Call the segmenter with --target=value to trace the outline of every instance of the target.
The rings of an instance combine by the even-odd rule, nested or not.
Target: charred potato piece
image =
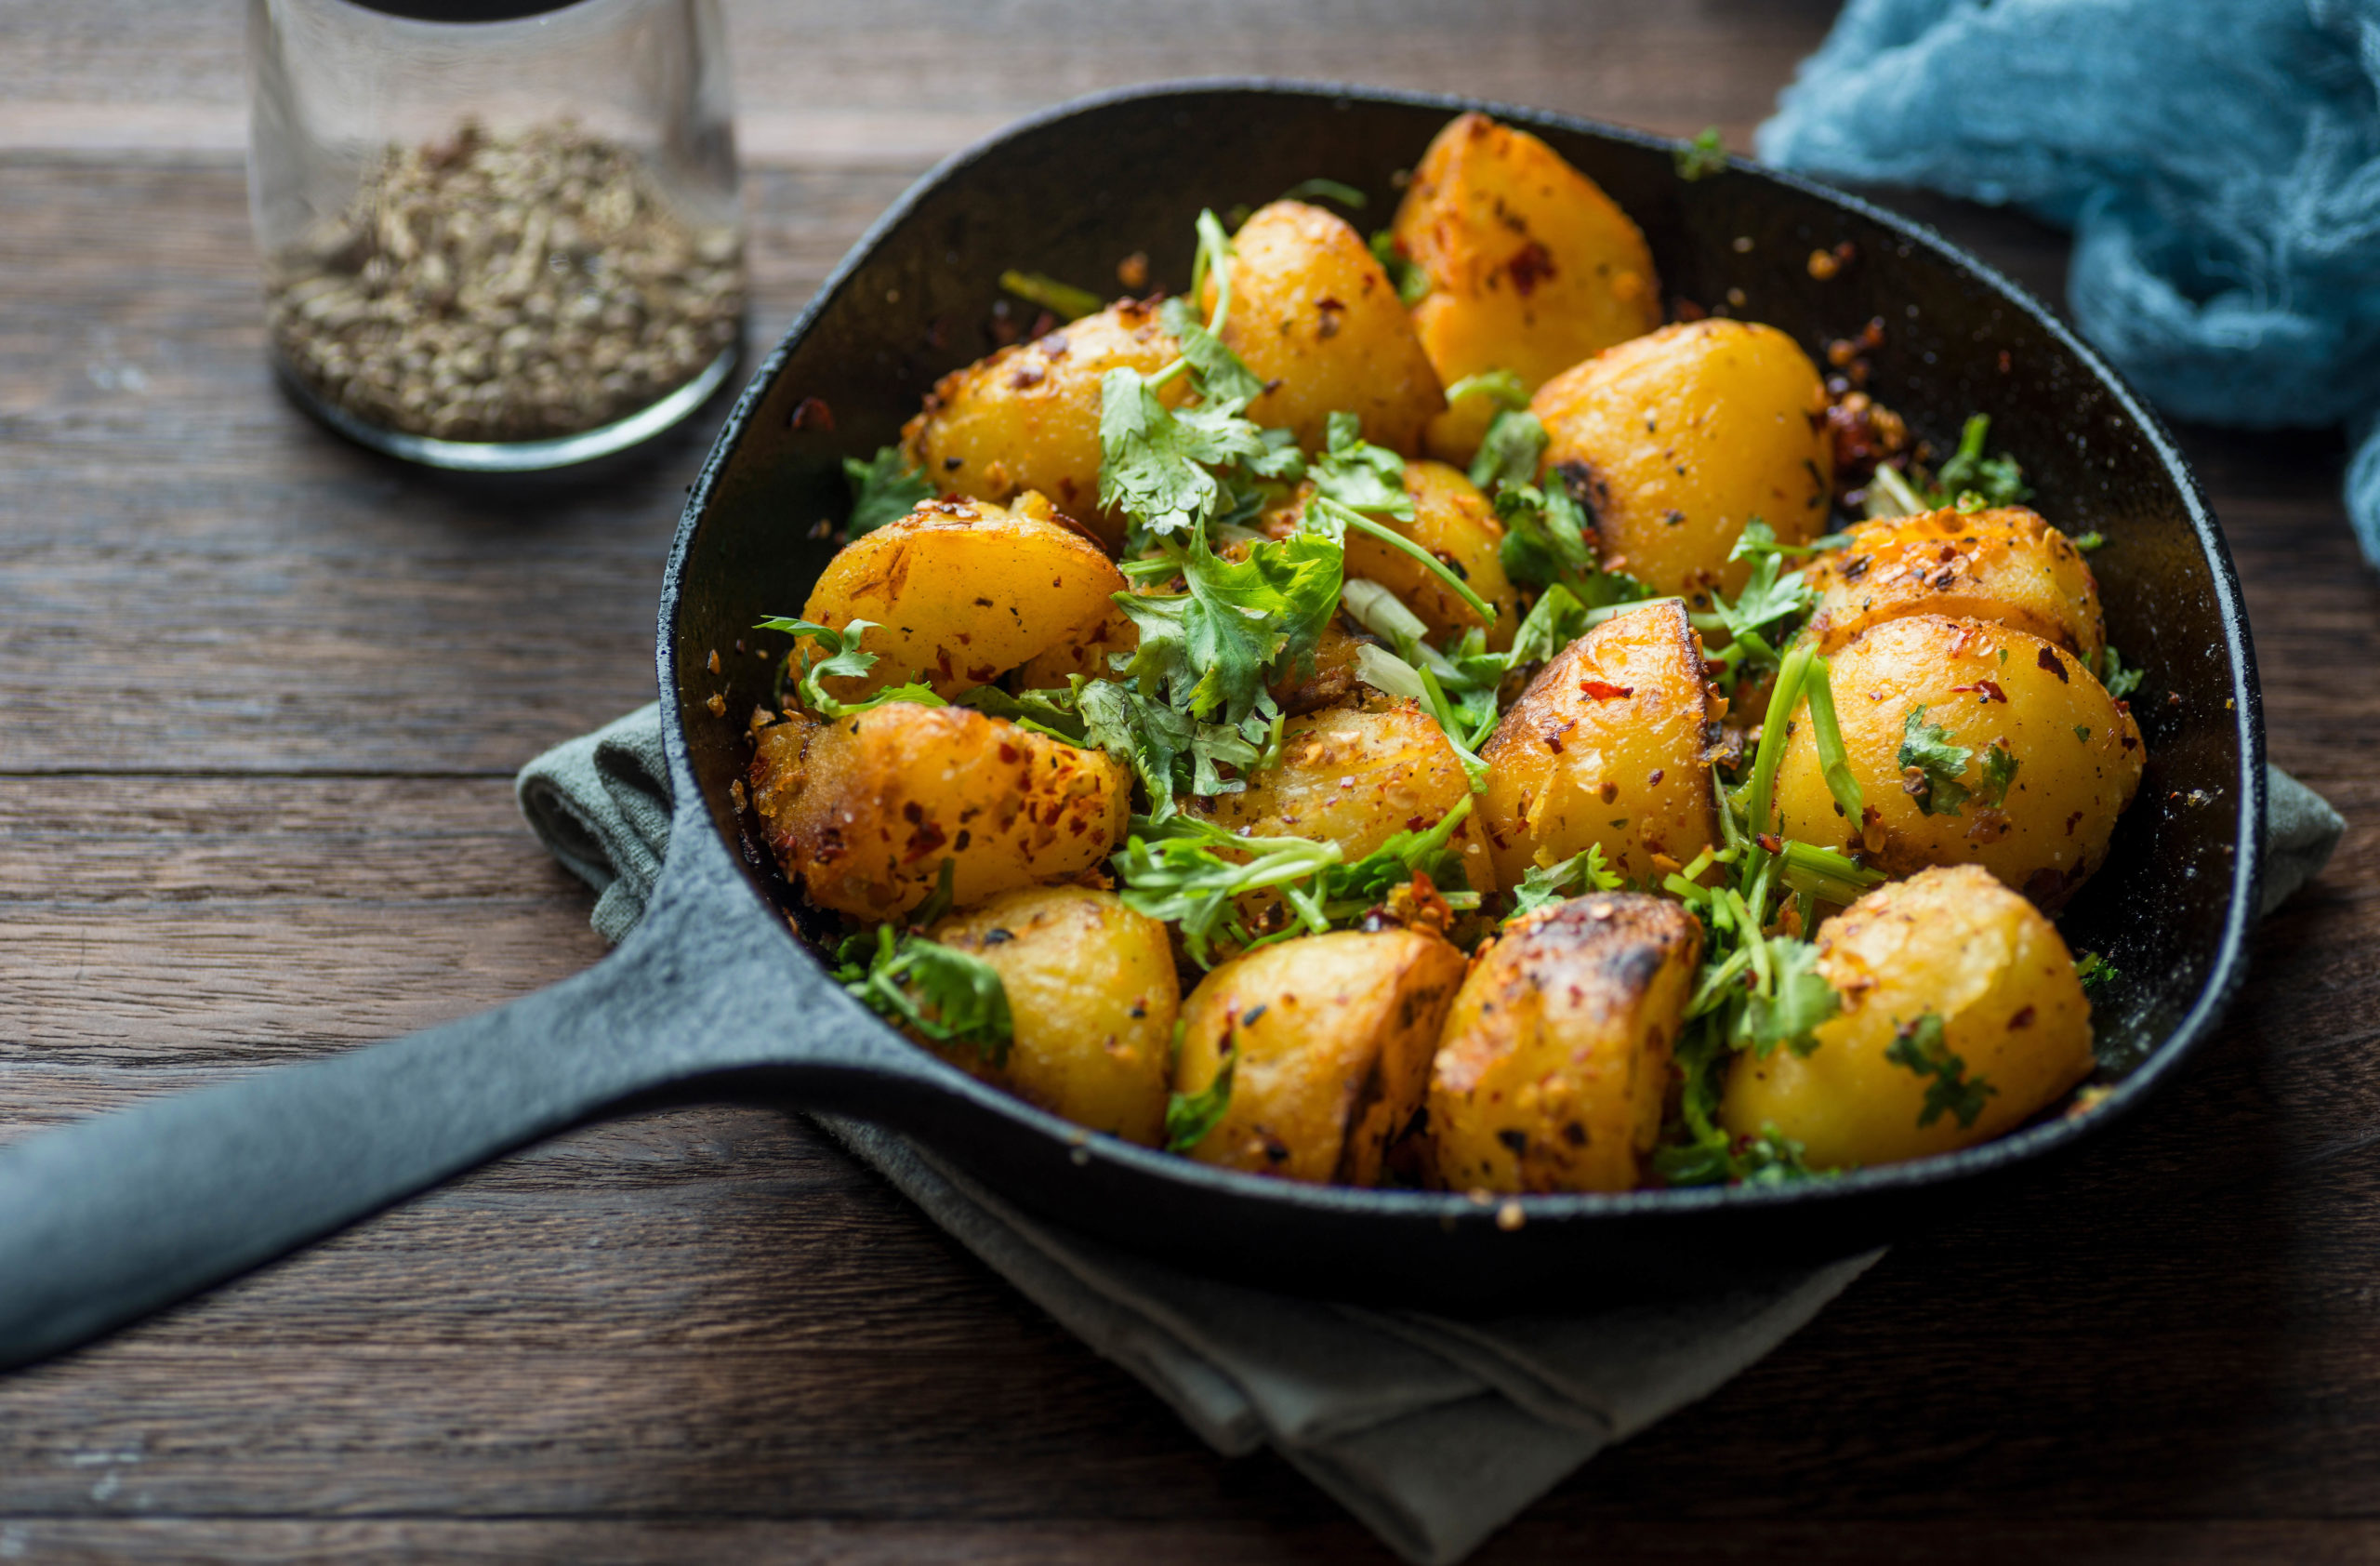
[[[1212,802],[1214,822],[1231,831],[1253,836],[1297,836],[1338,844],[1345,863],[1359,860],[1399,832],[1435,825],[1468,795],[1467,776],[1440,727],[1415,702],[1406,701],[1380,711],[1341,707],[1290,719],[1284,725],[1281,761],[1276,767],[1254,775],[1243,791],[1217,796]],[[1469,890],[1494,891],[1497,877],[1474,817],[1457,826],[1448,846],[1461,855]]]
[[[1545,908],[1515,922],[1477,958],[1456,997],[1433,1066],[1427,1120],[1441,1181],[1450,1188],[1501,1192],[1625,1191],[1640,1184],[1643,1161],[1658,1138],[1685,1006],[1692,992],[1701,947],[1701,925],[1675,901],[1637,893],[1593,894]]]
[[[945,859],[953,862],[955,900],[962,908],[1004,891],[1074,876],[1097,866],[1121,839],[1129,818],[1130,780],[1127,770],[1100,750],[1081,749],[970,710],[895,702],[824,725],[788,724],[762,731],[757,741],[752,796],[764,840],[810,900],[820,908],[875,922],[912,909],[932,893]]]
[[[1014,1028],[1004,1065],[995,1068],[973,1044],[932,1043],[946,1059],[1038,1106],[1085,1128],[1152,1147],[1161,1138],[1180,991],[1166,926],[1126,907],[1113,893],[1077,886],[1012,890],[932,924],[929,938],[982,959],[1001,977]]]
[[[1126,299],[1027,343],[1006,348],[938,381],[923,410],[903,429],[906,459],[932,483],[961,496],[1005,505],[1025,491],[1039,491],[1067,514],[1094,526],[1112,553],[1123,541],[1123,518],[1104,513],[1099,506],[1101,379],[1107,371],[1120,366],[1153,375],[1179,356],[1179,345],[1160,325],[1155,306]],[[1158,392],[1160,401],[1176,405],[1187,397],[1187,386],[1178,378]]]
[[[1934,865],[1979,864],[2047,911],[2056,911],[2104,860],[2116,820],[2138,787],[2145,756],[2137,724],[2079,659],[2038,636],[1977,620],[1917,615],[1873,626],[1831,658],[1831,690],[1850,767],[1863,793],[1865,823],[1847,823],[1827,789],[1805,704],[1797,712],[1775,783],[1778,829],[1788,838],[1862,852],[1868,863],[1897,877]]]
[[[1365,439],[1409,455],[1418,448],[1423,424],[1445,406],[1438,382],[1394,285],[1355,229],[1326,210],[1285,200],[1265,206],[1250,218],[1234,238],[1233,297],[1222,338],[1271,389],[1254,400],[1248,414],[1261,425],[1288,427],[1309,451],[1322,447],[1332,411],[1357,414]],[[1210,278],[1205,307],[1211,314],[1217,288]]]
[[[1712,844],[1716,829],[1706,747],[1722,708],[1709,687],[1699,642],[1682,605],[1671,601],[1631,611],[1593,629],[1546,666],[1505,714],[1481,753],[1491,768],[1479,809],[1500,884],[1516,886],[1530,866],[1557,863],[1599,843],[1611,869],[1632,881],[1658,880]]]
[[[2022,506],[1964,512],[1954,509],[1867,523],[1853,529],[1847,546],[1815,558],[1804,577],[1819,596],[1808,630],[1821,654],[1831,654],[1872,625],[1917,613],[1988,620],[2051,641],[2096,668],[2106,641],[2096,582],[2081,551],[2036,512]]]
[[[1432,290],[1411,311],[1416,332],[1443,385],[1500,367],[1514,373],[1528,391],[1607,347],[1651,331],[1659,325],[1659,287],[1651,254],[1639,229],[1603,191],[1537,138],[1474,113],[1461,114],[1438,134],[1413,174],[1391,230],[1396,246],[1427,275]],[[1431,420],[1423,441],[1430,455],[1467,465],[1498,405],[1490,397],[1471,397]]]
[[[1544,462],[1546,483],[1565,482],[1593,519],[1607,567],[1625,570],[1660,591],[1699,598],[1715,588],[1731,597],[1741,591],[1752,564],[1727,558],[1749,520],[1764,518],[1782,542],[1804,542],[1823,531],[1831,492],[1832,451],[1823,425],[1827,395],[1812,361],[1790,337],[1767,325],[1716,318],[1670,325],[1605,352],[1544,383],[1531,403],[1550,436]]]
[[[1883,1164],[1972,1146],[2003,1135],[2053,1103],[2094,1068],[2089,1007],[2066,945],[2047,918],[1977,866],[1933,869],[1870,893],[1818,927],[1818,971],[1843,996],[1844,1011],[1814,1030],[1818,1045],[1807,1057],[1781,1048],[1765,1059],[1741,1054],[1731,1066],[1720,1116],[1729,1133],[1749,1137],[1770,1126],[1804,1145],[1806,1161],[1818,1168]]]
[[[1103,620],[1125,581],[1093,541],[1055,519],[1040,495],[1024,496],[1013,510],[982,501],[927,500],[909,515],[856,538],[833,558],[813,590],[802,617],[837,630],[854,618],[874,623],[860,645],[880,658],[866,676],[826,679],[828,695],[853,703],[917,676],[945,698],[985,683],[1053,646],[1077,639]]]
[[[1234,1073],[1222,1120],[1189,1151],[1201,1161],[1290,1179],[1368,1186],[1378,1182],[1386,1148],[1406,1132],[1421,1104],[1440,1026],[1465,969],[1461,954],[1436,936],[1409,930],[1349,931],[1293,939],[1245,954],[1212,970],[1187,999],[1175,1091],[1193,1095],[1211,1089],[1228,1054]]]

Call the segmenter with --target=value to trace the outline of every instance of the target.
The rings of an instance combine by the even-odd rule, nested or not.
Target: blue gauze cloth
[[[2068,299],[2077,325],[2148,395],[2179,418],[2259,429],[2346,424],[2358,447],[2348,471],[2347,505],[2366,559],[2380,564],[2380,0],[1850,0],[1820,50],[1806,60],[1756,139],[1762,159],[1786,168],[1846,182],[1924,186],[1984,203],[2015,203],[2075,232]]]

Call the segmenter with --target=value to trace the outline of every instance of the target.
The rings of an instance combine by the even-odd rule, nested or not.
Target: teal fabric
[[[1833,181],[1924,186],[1982,202],[2018,204],[2076,232],[2068,299],[2076,325],[2147,394],[2175,418],[2255,429],[2347,424],[2359,447],[2348,474],[2347,508],[2367,559],[2380,564],[2380,0],[1850,0],[1824,45],[1804,66],[1756,140],[1764,160]]]

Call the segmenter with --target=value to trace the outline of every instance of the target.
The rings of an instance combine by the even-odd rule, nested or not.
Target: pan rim
[[[2228,544],[2188,463],[2160,416],[2103,357],[2030,292],[1929,226],[1827,184],[1729,155],[1728,172],[1771,182],[1881,226],[1943,264],[1971,274],[2080,362],[2141,432],[2179,495],[2205,562],[2223,634],[2240,763],[2229,896],[2207,973],[2187,1009],[2160,1041],[2088,1115],[2044,1121],[1964,1150],[1780,1186],[1711,1186],[1607,1193],[1543,1193],[1498,1198],[1487,1208],[1467,1194],[1299,1184],[1228,1170],[1087,1131],[943,1066],[958,1094],[1056,1138],[1065,1149],[1198,1189],[1356,1216],[1456,1221],[1517,1202],[1524,1222],[1557,1224],[1840,1202],[1970,1182],[2062,1152],[2126,1117],[2209,1039],[2244,984],[2264,868],[2266,747],[2260,689],[2245,605]],[[1456,95],[1285,77],[1203,76],[1140,84],[1088,94],[1026,115],[943,159],[906,189],[850,247],[761,360],[725,418],[685,503],[665,570],[656,632],[656,663],[666,750],[681,828],[695,820],[719,837],[686,744],[676,650],[676,625],[686,563],[720,481],[778,374],[817,320],[839,303],[856,272],[930,195],[1012,141],[1117,107],[1171,98],[1268,96],[1483,113],[1509,123],[1594,137],[1648,150],[1675,150],[1680,140],[1567,113]],[[787,944],[813,963],[818,956],[787,932]],[[769,906],[740,876],[746,894]]]

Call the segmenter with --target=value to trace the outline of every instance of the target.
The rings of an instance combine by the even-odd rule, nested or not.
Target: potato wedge
[[[1407,1131],[1421,1103],[1439,1028],[1464,970],[1462,954],[1433,934],[1394,929],[1377,933],[1347,931],[1285,941],[1236,958],[1208,974],[1187,999],[1175,1091],[1197,1095],[1211,1088],[1228,1053],[1234,1073],[1223,1118],[1189,1152],[1199,1161],[1292,1180],[1376,1185],[1386,1148]]]
[[[896,702],[825,725],[799,725],[793,737],[775,740],[776,728],[761,731],[754,762],[752,795],[765,842],[813,905],[866,920],[882,921],[911,909],[932,894],[945,858],[953,863],[955,902],[965,908],[1002,891],[1064,879],[1096,867],[1122,838],[1130,814],[1130,776],[1103,751],[1078,748],[972,710]]]
[[[1468,779],[1444,733],[1416,702],[1407,701],[1377,710],[1340,707],[1289,719],[1284,725],[1281,763],[1251,778],[1246,790],[1212,799],[1212,819],[1227,829],[1249,836],[1297,836],[1338,844],[1346,863],[1363,858],[1400,831],[1434,826],[1468,796]],[[1461,856],[1468,889],[1488,893],[1497,887],[1496,874],[1474,816],[1457,826],[1448,846]]]
[[[1554,378],[1538,390],[1531,405],[1547,430],[1546,482],[1565,482],[1593,520],[1607,568],[1625,570],[1661,591],[1700,600],[1714,587],[1731,596],[1741,591],[1752,563],[1727,559],[1747,521],[1762,517],[1783,542],[1805,542],[1823,530],[1830,503],[1833,452],[1823,425],[1827,395],[1812,361],[1790,337],[1767,325],[1713,318],[1665,327],[1611,349]]]
[[[1808,630],[1821,654],[1832,654],[1871,626],[1915,613],[1988,620],[2051,641],[2096,668],[2105,643],[2104,623],[2095,577],[2081,551],[2036,512],[2020,506],[1964,512],[1954,509],[1866,523],[1853,529],[1848,546],[1816,556],[1804,577],[1819,596]]]
[[[1685,1006],[1692,992],[1702,940],[1700,924],[1675,901],[1641,893],[1593,894],[1540,909],[1511,926],[1477,958],[1455,999],[1433,1068],[1427,1108],[1439,1180],[1451,1188],[1501,1192],[1624,1191],[1640,1184],[1643,1161],[1658,1138]]]
[[[903,429],[904,448],[910,463],[946,492],[1004,505],[1027,491],[1040,491],[1060,510],[1096,529],[1111,553],[1123,543],[1123,518],[1104,513],[1099,505],[1101,381],[1106,371],[1120,366],[1153,375],[1179,356],[1179,345],[1160,325],[1155,306],[1127,299],[1027,343],[1006,348],[938,381],[921,412]],[[1184,401],[1188,388],[1178,378],[1157,393],[1170,406]]]
[[[927,500],[909,515],[855,539],[834,557],[812,591],[802,617],[838,630],[853,618],[873,622],[861,645],[880,657],[866,676],[829,678],[823,683],[831,697],[853,703],[917,676],[945,698],[988,682],[1053,646],[1080,639],[1102,622],[1125,581],[1095,542],[1053,518],[1043,498],[1033,493],[1012,509],[976,500]]]
[[[1166,926],[1128,908],[1112,893],[1075,885],[1012,890],[936,922],[927,933],[932,939],[978,957],[1000,975],[1012,1018],[1014,1034],[1003,1066],[996,1068],[972,1044],[929,1043],[955,1064],[1076,1124],[1144,1145],[1161,1141],[1180,989]]]
[[[1298,202],[1279,201],[1249,218],[1234,238],[1233,299],[1222,336],[1259,379],[1274,387],[1250,404],[1250,416],[1262,425],[1289,427],[1309,451],[1324,445],[1329,415],[1337,410],[1357,414],[1365,439],[1409,455],[1418,448],[1423,424],[1445,407],[1439,384],[1393,285],[1356,231],[1331,213]],[[1205,307],[1211,314],[1217,286],[1210,278]]]
[[[1660,324],[1659,287],[1652,258],[1640,230],[1602,190],[1536,137],[1473,113],[1461,115],[1441,130],[1417,166],[1393,222],[1394,242],[1428,277],[1432,290],[1411,311],[1416,332],[1443,385],[1491,369],[1511,370],[1527,391],[1606,348],[1651,331]],[[1498,405],[1489,397],[1472,397],[1431,420],[1423,441],[1429,455],[1467,466]]]
[[[1706,757],[1722,708],[1709,686],[1699,641],[1682,605],[1671,601],[1633,610],[1595,626],[1546,666],[1511,708],[1481,752],[1491,770],[1478,809],[1501,885],[1517,885],[1530,866],[1557,863],[1599,843],[1610,869],[1639,884],[1686,863],[1712,843],[1717,827]]]
[[[2037,636],[1978,620],[1914,615],[1872,626],[1831,658],[1831,686],[1851,771],[1860,786],[1867,821],[1848,823],[1827,789],[1805,704],[1796,713],[1775,784],[1778,829],[1790,838],[1862,852],[1867,863],[1897,878],[1933,865],[1977,863],[2049,912],[2060,908],[2105,859],[2116,820],[2137,789],[2145,756],[2137,724],[2078,658]]]
[[[1843,996],[1844,1011],[1814,1030],[1818,1045],[1806,1058],[1781,1048],[1764,1060],[1746,1053],[1733,1062],[1722,1102],[1721,1121],[1731,1134],[1748,1137],[1768,1127],[1804,1144],[1805,1160],[1817,1169],[1888,1163],[1976,1145],[2011,1131],[2079,1083],[2094,1068],[2089,1007],[2067,946],[2047,918],[1978,866],[1932,869],[1871,892],[1818,927],[1818,971]]]

